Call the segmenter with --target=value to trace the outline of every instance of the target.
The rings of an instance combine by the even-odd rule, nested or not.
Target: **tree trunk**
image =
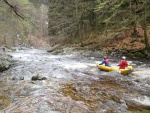
[[[143,26],[144,34],[145,44],[145,48],[148,49],[149,49],[149,46],[147,34],[147,29],[146,16],[146,3],[145,1],[144,14],[144,22]]]
[[[147,34],[147,29],[145,21],[144,23],[143,29],[144,31],[144,36],[145,44],[145,48],[148,49],[150,48],[149,46]]]

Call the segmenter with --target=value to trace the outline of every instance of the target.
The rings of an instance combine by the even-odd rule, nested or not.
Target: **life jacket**
[[[126,69],[124,68],[128,66],[128,64],[126,60],[121,60],[119,64],[121,70],[122,69]]]
[[[105,60],[105,65],[108,65],[109,63],[108,59]]]

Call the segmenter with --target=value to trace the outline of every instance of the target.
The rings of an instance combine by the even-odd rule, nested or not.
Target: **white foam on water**
[[[140,97],[133,99],[133,100],[144,105],[150,106],[150,98],[146,96],[142,96],[144,97]]]

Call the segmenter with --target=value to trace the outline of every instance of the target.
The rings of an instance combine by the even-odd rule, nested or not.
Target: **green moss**
[[[145,43],[145,40],[143,39],[142,38],[141,43]]]

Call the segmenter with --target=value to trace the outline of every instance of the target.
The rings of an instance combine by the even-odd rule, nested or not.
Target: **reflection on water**
[[[134,73],[129,76],[123,76],[116,72],[103,72],[98,69],[95,64],[99,59],[93,58],[92,56],[88,57],[83,56],[78,54],[64,55],[52,55],[43,50],[31,49],[33,50],[25,50],[13,52],[8,53],[13,56],[13,58],[19,61],[18,65],[2,73],[1,72],[0,84],[1,88],[0,97],[0,108],[1,112],[12,113],[54,113],[52,112],[59,113],[150,113],[150,102],[149,85],[150,87],[149,78],[144,81],[144,77],[139,76]],[[30,79],[34,76],[41,77],[47,78],[43,80],[37,80],[33,81]],[[118,61],[114,61],[112,65],[117,65]],[[144,73],[148,74],[148,70]],[[142,66],[140,68],[136,67],[140,70]]]

